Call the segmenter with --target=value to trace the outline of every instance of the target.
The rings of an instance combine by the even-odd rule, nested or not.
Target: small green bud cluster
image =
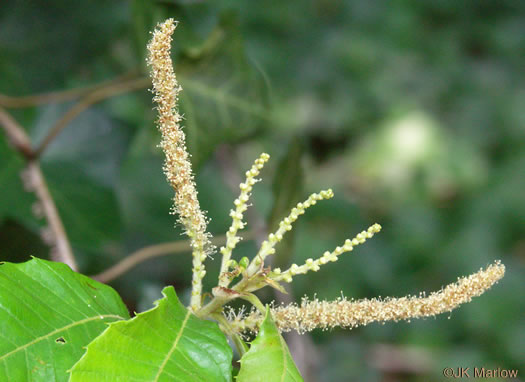
[[[365,242],[366,240],[371,238],[381,230],[381,226],[376,223],[368,228],[367,230],[357,234],[355,238],[346,240],[343,246],[338,246],[333,252],[326,251],[323,256],[315,260],[311,258],[306,260],[305,264],[299,266],[296,264],[292,264],[290,268],[283,272],[278,268],[274,269],[272,273],[271,278],[276,281],[283,280],[289,283],[292,282],[293,276],[300,274],[305,274],[309,271],[313,271],[315,272],[319,270],[321,265],[327,264],[329,262],[334,262],[338,260],[338,256],[345,252],[352,251],[354,247]]]

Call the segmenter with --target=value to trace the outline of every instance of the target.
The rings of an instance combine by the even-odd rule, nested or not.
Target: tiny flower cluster
[[[173,19],[167,19],[154,33],[148,47],[149,54],[147,62],[152,68],[151,75],[152,79],[154,96],[153,100],[157,103],[158,118],[157,123],[162,135],[162,140],[160,144],[165,154],[164,172],[169,183],[175,191],[174,204],[172,212],[179,215],[179,221],[186,230],[186,234],[190,237],[193,250],[193,272],[191,305],[194,311],[201,307],[202,280],[206,273],[203,263],[209,253],[213,252],[213,247],[210,242],[211,235],[207,232],[207,219],[200,207],[188,152],[185,145],[185,135],[180,125],[182,118],[177,111],[178,93],[182,90],[176,79],[170,55],[171,47],[171,36],[177,25]]]
[[[408,296],[399,298],[348,300],[343,296],[333,301],[321,301],[317,299],[309,300],[304,297],[300,305],[294,304],[283,306],[273,307],[271,311],[280,330],[286,332],[293,330],[302,333],[318,329],[326,330],[336,327],[353,328],[375,322],[407,320],[432,316],[451,311],[460,305],[471,301],[473,297],[479,296],[500,280],[504,276],[505,266],[498,261],[484,269],[467,277],[459,278],[457,282],[448,285],[440,291],[432,293],[426,298],[423,292],[418,296]],[[254,310],[247,315],[243,316],[244,310],[239,314],[229,313],[230,325],[237,330],[242,331],[248,330],[256,332],[263,318],[261,312]]]
[[[309,271],[317,272],[320,268],[320,265],[323,265],[329,262],[334,262],[338,260],[338,256],[345,252],[352,251],[354,247],[365,242],[366,240],[371,238],[381,230],[381,226],[376,223],[368,228],[368,230],[363,231],[351,240],[347,239],[342,247],[338,246],[333,252],[326,251],[323,256],[315,260],[311,258],[306,260],[305,264],[299,266],[296,264],[292,264],[288,270],[281,272],[280,268],[276,268],[273,270],[271,278],[276,281],[283,280],[289,283],[292,282],[293,276],[300,274],[305,274]]]
[[[265,163],[269,160],[270,156],[263,152],[258,159],[256,159],[251,169],[246,172],[246,181],[240,184],[240,196],[233,202],[236,208],[235,210],[231,210],[230,215],[232,218],[232,224],[227,233],[227,241],[225,246],[221,247],[220,251],[223,256],[222,258],[221,269],[219,279],[219,286],[226,287],[230,282],[232,277],[228,272],[228,268],[236,266],[236,262],[230,260],[232,251],[241,239],[237,234],[238,230],[243,229],[245,225],[243,221],[243,213],[247,210],[248,206],[247,203],[250,197],[253,186],[258,180],[256,178],[259,174]]]
[[[241,239],[237,232],[245,227],[243,220],[252,189],[262,168],[269,158],[268,154],[263,153],[246,173],[246,181],[240,185],[240,195],[234,202],[235,210],[231,210],[232,224],[227,233],[226,245],[221,248],[222,260],[217,287],[212,289],[213,299],[202,307],[202,280],[206,273],[203,262],[212,249],[206,229],[207,220],[199,205],[197,193],[185,144],[185,136],[180,125],[181,117],[177,110],[178,95],[181,89],[174,75],[170,53],[171,36],[176,24],[172,19],[168,19],[153,33],[153,37],[148,46],[149,54],[148,63],[152,68],[153,89],[159,115],[158,123],[162,136],[161,146],[166,156],[164,168],[167,179],[176,192],[174,209],[192,242],[193,254],[193,271],[191,307],[194,314],[203,318],[213,318],[219,321],[223,329],[235,342],[243,331],[256,331],[263,318],[264,307],[252,292],[269,285],[279,290],[284,291],[279,281],[291,282],[296,275],[319,270],[322,265],[337,261],[340,255],[371,238],[382,229],[379,224],[374,224],[331,252],[327,251],[315,260],[309,257],[303,265],[292,264],[290,268],[284,271],[263,266],[266,258],[276,252],[275,247],[292,228],[293,223],[311,206],[322,200],[333,198],[333,193],[331,189],[312,194],[303,203],[298,203],[280,223],[278,229],[264,240],[258,252],[251,261],[246,256],[237,262],[231,258],[233,250]],[[286,306],[273,307],[271,311],[281,331],[297,330],[300,334],[317,328],[328,329],[338,326],[350,328],[376,321],[382,322],[432,316],[449,311],[483,293],[504,276],[505,268],[499,261],[489,267],[429,295],[409,296],[398,298],[351,300],[341,297],[333,302],[303,299],[301,305],[293,304]],[[225,304],[236,298],[244,298],[258,309],[246,315],[243,310],[236,314],[230,309],[224,318]],[[230,283],[240,276],[240,280],[230,287]]]
[[[304,214],[306,209],[314,205],[320,200],[333,198],[333,190],[329,189],[312,194],[303,202],[298,203],[291,211],[290,214],[279,223],[279,227],[276,232],[269,234],[268,239],[262,243],[260,249],[247,270],[249,276],[256,273],[260,268],[267,256],[275,254],[275,245],[282,240],[285,233],[292,229],[292,224],[297,220],[299,216]]]

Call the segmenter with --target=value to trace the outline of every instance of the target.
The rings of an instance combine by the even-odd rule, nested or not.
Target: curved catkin
[[[308,332],[314,329],[330,329],[335,327],[352,328],[366,325],[373,322],[399,321],[432,316],[451,311],[462,304],[470,302],[472,298],[481,295],[504,276],[505,266],[498,261],[484,269],[467,277],[459,278],[457,282],[450,284],[438,292],[434,292],[427,296],[409,296],[398,298],[351,300],[342,297],[332,301],[309,300],[304,298],[300,305],[280,306],[272,309],[272,313],[280,330],[284,332],[295,330],[300,333]],[[239,330],[256,330],[262,318],[259,313],[254,312],[242,319],[233,319],[232,326]]]
[[[200,308],[202,280],[205,274],[203,262],[208,254],[213,251],[213,247],[210,243],[210,236],[207,232],[207,219],[200,207],[188,152],[185,143],[185,136],[180,124],[182,118],[177,109],[179,93],[182,89],[176,80],[170,55],[171,49],[172,34],[175,29],[176,24],[173,19],[168,19],[157,27],[150,42],[147,47],[149,54],[147,62],[151,69],[151,76],[153,85],[154,101],[157,105],[158,117],[157,124],[162,136],[160,146],[165,154],[165,161],[163,169],[167,179],[175,192],[173,213],[178,214],[180,223],[184,226],[186,233],[190,238],[193,251],[193,285],[191,306],[194,310]]]

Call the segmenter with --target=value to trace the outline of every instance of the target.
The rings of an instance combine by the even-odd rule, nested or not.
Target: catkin
[[[353,328],[375,322],[398,321],[432,316],[451,311],[462,304],[470,302],[472,298],[481,295],[504,276],[505,266],[498,261],[484,269],[467,277],[459,278],[457,282],[450,284],[438,292],[434,292],[427,296],[407,296],[399,298],[348,300],[343,296],[333,301],[321,301],[317,299],[310,300],[304,297],[300,305],[294,304],[272,308],[272,314],[279,328],[283,332],[294,330],[300,333],[308,332],[317,329],[327,330],[336,327]],[[230,316],[231,325],[240,331],[250,330],[255,332],[262,319],[261,313],[253,310],[247,317],[240,317]]]

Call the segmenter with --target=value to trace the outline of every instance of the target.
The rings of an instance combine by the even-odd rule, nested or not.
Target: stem
[[[50,193],[39,165],[35,160],[30,160],[27,166],[27,175],[30,186],[37,196],[42,206],[43,211],[49,224],[52,234],[52,240],[56,249],[51,251],[51,259],[55,261],[60,261],[70,266],[72,270],[77,271],[78,269],[67,235],[54,201]]]
[[[206,305],[194,313],[198,316],[202,318],[207,317],[216,312],[225,304],[230,301],[237,297],[230,297],[216,296]],[[242,293],[250,286],[250,282],[252,279],[245,277],[237,283],[232,289],[237,292]]]
[[[81,113],[93,105],[103,100],[117,95],[146,87],[150,83],[148,78],[144,77],[140,77],[123,82],[116,83],[109,86],[97,89],[88,94],[66,112],[56,123],[51,129],[48,134],[38,146],[35,152],[35,156],[40,156],[57,135],[73,120]]]
[[[68,238],[59,214],[53,199],[50,193],[39,164],[33,151],[29,137],[24,130],[12,117],[12,116],[0,106],[0,122],[8,138],[15,148],[27,161],[27,169],[25,173],[27,177],[27,183],[29,187],[36,195],[41,204],[43,212],[51,230],[52,238],[51,242],[54,246],[51,251],[51,259],[55,261],[60,261],[65,263],[71,267],[75,271],[78,269]]]
[[[21,96],[19,97],[0,94],[0,105],[9,108],[18,108],[31,107],[54,102],[65,102],[71,100],[100,89],[113,86],[121,82],[137,76],[139,70],[132,70],[130,72],[110,80],[104,81],[98,84],[84,87],[67,90],[56,91],[26,96]]]
[[[265,314],[266,312],[266,308],[258,298],[258,297],[251,293],[250,293],[243,295],[239,297],[249,302],[257,308],[261,313],[261,314]]]
[[[226,318],[220,313],[212,314],[212,318],[216,319],[220,324],[223,328],[223,330],[232,340],[240,357],[241,358],[248,351],[248,347],[244,341],[240,338],[239,334],[234,331]]]
[[[0,124],[4,129],[6,135],[8,139],[17,151],[28,160],[34,157],[34,152],[32,148],[31,142],[28,136],[25,131],[12,117],[7,111],[0,106]]]
[[[210,316],[215,313],[225,304],[229,301],[230,301],[234,298],[218,297],[214,297],[209,303],[195,312],[195,315],[201,318],[205,318]]]
[[[186,252],[191,250],[191,244],[190,240],[181,240],[183,241],[170,242],[153,245],[142,248],[132,253],[121,261],[100,273],[90,277],[103,283],[107,283],[119,277],[130,270],[132,268],[149,259],[176,253]],[[225,241],[225,235],[215,237],[211,240],[212,244],[217,245]]]

